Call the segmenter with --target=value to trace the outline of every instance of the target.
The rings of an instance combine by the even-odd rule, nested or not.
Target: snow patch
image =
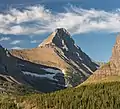
[[[63,69],[62,71],[64,75],[66,73],[67,72]]]
[[[7,49],[5,49],[7,57],[10,57],[10,55]]]
[[[26,65],[20,64],[17,65],[21,66],[25,66]]]
[[[60,70],[56,70],[51,68],[41,68],[41,69],[51,73],[57,74],[58,73],[64,73]]]
[[[79,57],[80,60],[83,60],[81,59],[83,58]]]
[[[90,68],[83,63],[82,64],[83,66],[91,72],[93,72]]]
[[[63,47],[62,48],[66,50],[67,52],[68,50],[68,49],[63,39],[62,42]]]
[[[79,45],[78,47],[75,43],[74,45],[79,51]]]
[[[78,52],[76,52],[76,53],[80,60],[82,60],[82,58],[80,56]]]
[[[77,56],[80,56],[78,52],[76,52]]]
[[[52,78],[57,74],[43,74],[45,75],[41,74],[38,74],[30,72],[24,71],[22,71],[24,75],[29,75],[35,77],[42,78],[46,78],[57,81],[59,80]]]

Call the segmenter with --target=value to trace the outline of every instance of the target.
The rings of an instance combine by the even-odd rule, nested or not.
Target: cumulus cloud
[[[16,40],[14,41],[13,41],[9,44],[15,45],[21,42],[20,40]]]
[[[118,9],[115,11],[108,12],[103,10],[87,9],[83,9],[78,7],[72,6],[65,8],[65,11],[60,13],[52,12],[48,9],[47,10],[44,6],[38,5],[40,6],[32,6],[24,8],[22,11],[18,9],[13,8],[9,10],[6,14],[0,14],[0,33],[7,34],[25,34],[29,35],[34,34],[41,34],[47,32],[51,32],[55,30],[56,28],[60,27],[68,29],[72,34],[77,34],[90,32],[97,31],[116,32],[120,32],[120,9]]]
[[[7,41],[11,39],[8,37],[2,37],[1,36],[0,41]]]

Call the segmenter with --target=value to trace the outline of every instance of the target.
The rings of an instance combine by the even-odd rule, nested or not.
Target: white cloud
[[[33,40],[29,43],[37,43],[38,41],[37,40]]]
[[[38,25],[41,24],[39,25],[43,25],[51,20],[51,18],[52,18],[50,13],[49,10],[43,8],[45,7],[42,6],[34,6],[30,7],[25,7],[27,8],[22,11],[18,10],[14,8],[9,10],[6,14],[2,14],[1,12],[0,17],[0,33],[7,34],[29,34],[37,32],[39,29],[40,31],[41,26]],[[28,25],[29,26],[25,25],[21,25],[21,23],[28,23],[26,22],[30,22],[30,25],[32,21],[33,22],[35,22],[39,23],[35,25],[36,24],[31,25],[32,26]],[[41,30],[41,32],[44,32],[44,30]]]
[[[1,36],[0,41],[7,41],[11,39],[8,37],[2,37]]]
[[[19,49],[19,50],[23,49],[23,48],[15,46],[15,47],[10,48],[13,49]]]
[[[40,5],[39,6],[35,6],[27,7],[21,11],[18,9],[13,8],[8,11],[7,14],[4,14],[0,13],[0,33],[7,34],[26,34],[28,35],[45,33],[46,32],[50,32],[54,31],[57,27],[60,27],[68,29],[72,34],[77,34],[96,31],[116,32],[120,32],[120,9],[115,10],[117,11],[111,12],[107,12],[103,10],[99,10],[91,9],[90,10],[84,9],[77,7],[72,6],[65,8],[66,10],[65,12],[59,13],[52,12],[44,7]]]
[[[9,44],[15,45],[21,42],[20,40],[16,40],[14,41],[13,41]]]

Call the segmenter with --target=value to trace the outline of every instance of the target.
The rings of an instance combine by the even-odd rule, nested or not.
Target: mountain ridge
[[[69,85],[75,86],[82,82],[90,76],[99,66],[90,59],[90,57],[83,52],[80,47],[77,46],[67,30],[63,28],[58,28],[46,39],[36,48],[23,50],[12,50],[11,53],[12,55],[21,59],[29,61],[34,63],[41,64],[52,67],[55,67],[61,70],[67,79],[66,84],[71,84]]]
[[[0,47],[0,88],[5,90],[9,89],[9,86],[4,87],[4,84],[9,84],[11,87],[11,84],[15,84],[13,86],[17,87],[20,86],[24,86],[24,85],[32,88],[41,92],[49,92],[58,90],[66,88],[64,80],[64,76],[61,70],[53,67],[50,67],[39,64],[37,64],[27,61],[21,59],[13,56],[9,51],[1,46]],[[45,85],[44,87],[41,85]]]

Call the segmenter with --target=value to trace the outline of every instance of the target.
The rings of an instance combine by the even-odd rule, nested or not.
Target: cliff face
[[[85,83],[101,82],[105,82],[118,81],[120,80],[120,36],[118,36],[116,40],[116,42],[112,50],[112,55],[109,62],[101,67],[100,69],[96,70],[94,74],[89,77],[91,78],[88,78],[88,79]]]
[[[116,42],[113,48],[112,52],[112,56],[110,60],[110,62],[112,62],[116,68],[120,70],[120,36],[118,36],[116,40]]]
[[[90,57],[83,52],[80,47],[77,46],[67,30],[63,28],[58,28],[46,39],[36,48],[31,49],[27,50],[13,50],[12,49],[11,54],[23,60],[25,60],[33,63],[40,64],[51,67],[53,67],[57,68],[61,70],[63,74],[65,79],[65,83],[67,86],[70,85],[75,86],[79,84],[88,78],[99,66],[95,63],[91,61]]]

